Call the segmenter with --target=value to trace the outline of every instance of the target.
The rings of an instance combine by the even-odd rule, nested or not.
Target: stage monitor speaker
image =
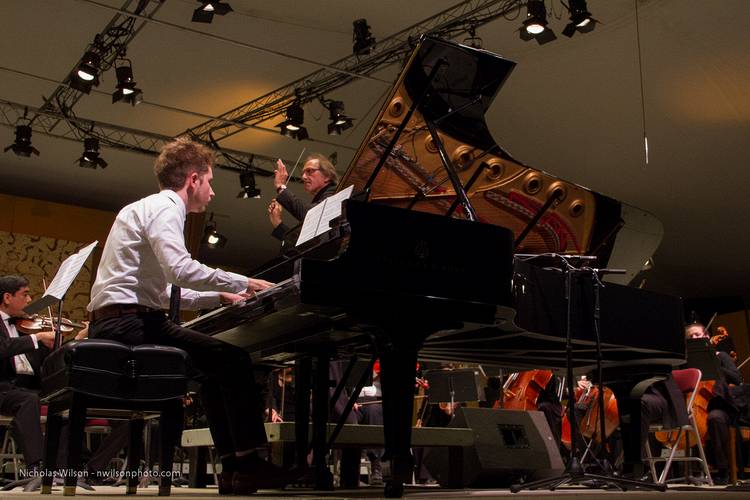
[[[424,461],[429,473],[443,486],[452,488],[473,487],[503,487],[520,481],[535,480],[562,474],[564,466],[560,453],[543,413],[536,411],[525,411],[476,408],[459,408],[448,427],[471,428],[474,435],[474,446],[453,448],[437,447],[426,450]]]

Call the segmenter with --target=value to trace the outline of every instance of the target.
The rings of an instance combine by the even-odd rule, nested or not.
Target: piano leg
[[[390,478],[386,479],[384,495],[388,498],[397,498],[403,496],[404,482],[411,482],[414,466],[414,460],[411,450],[411,436],[415,375],[417,351],[414,347],[388,347],[380,356],[384,435],[385,447],[383,461],[390,461]],[[405,335],[413,335],[413,332],[399,332]]]
[[[314,359],[314,385],[312,407],[312,434],[313,466],[316,490],[333,490],[333,476],[327,464],[328,449],[327,442],[327,427],[329,416],[329,406],[330,396],[329,391],[331,387],[329,372],[330,355],[326,353],[317,353]]]
[[[295,428],[296,463],[299,470],[304,471],[308,468],[307,458],[309,450],[309,425],[301,425],[308,423],[310,419],[310,405],[312,366],[312,360],[308,357],[295,360],[295,419],[296,423]]]

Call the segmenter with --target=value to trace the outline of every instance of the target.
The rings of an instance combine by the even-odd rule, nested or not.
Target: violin
[[[717,326],[717,335],[711,336],[710,339],[710,344],[718,349],[719,344],[723,341],[729,338],[729,334],[727,330],[724,326]],[[737,357],[737,353],[733,350],[727,351],[736,363]]]
[[[16,328],[22,333],[31,334],[47,330],[55,330],[57,323],[57,319],[51,320],[47,317],[36,315],[21,319],[16,322]],[[74,322],[67,318],[62,318],[60,329],[61,333],[69,333],[76,329],[82,329],[87,326],[83,324]]]

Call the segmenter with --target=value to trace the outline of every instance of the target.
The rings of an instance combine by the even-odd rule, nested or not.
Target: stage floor
[[[723,500],[746,500],[750,498],[750,486],[746,485],[743,490],[733,487],[686,487],[672,486],[667,492],[633,491],[628,492],[596,490],[583,487],[562,487],[554,491],[524,491],[513,495],[508,489],[452,490],[434,487],[406,487],[404,498],[418,500],[434,500],[464,498],[473,498],[479,500],[522,498],[526,500],[545,499],[550,500],[553,496],[564,497],[585,496],[585,500],[618,500],[626,497],[639,500],[662,499],[673,500],[697,500],[708,497]],[[314,491],[307,489],[265,490],[246,498],[279,500],[290,498],[297,498],[305,500],[376,499],[383,498],[382,488],[366,487],[353,490],[338,490],[331,492]],[[236,496],[219,496],[216,488],[192,488],[178,487],[173,488],[171,498],[196,500],[224,498],[243,498]],[[100,499],[125,498],[125,487],[97,486],[94,491],[88,491],[78,488],[76,494],[89,500]],[[25,492],[18,489],[0,494],[1,498],[38,496],[39,492]],[[157,497],[157,488],[153,486],[138,490],[137,497]],[[52,497],[62,497],[62,487],[54,487]]]

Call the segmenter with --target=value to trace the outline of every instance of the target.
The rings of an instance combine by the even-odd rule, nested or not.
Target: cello
[[[599,387],[592,384],[585,389],[576,388],[576,408],[586,408],[584,415],[578,420],[578,426],[583,437],[598,443],[602,442],[599,422],[600,412],[598,401],[599,393]],[[616,398],[610,388],[604,387],[605,441],[619,427],[619,416]],[[562,423],[561,442],[570,449],[572,438],[568,413],[564,411]]]
[[[698,387],[693,403],[692,411],[695,421],[699,436],[695,436],[693,431],[688,431],[683,439],[674,445],[681,450],[685,448],[685,440],[688,439],[694,443],[699,438],[702,444],[705,444],[708,430],[708,426],[707,422],[708,418],[710,401],[715,395],[714,388],[717,380],[701,380]],[[709,347],[715,351],[720,343],[730,337],[727,329],[723,326],[717,326],[717,335],[709,337]],[[654,437],[662,443],[667,444],[671,442],[671,432],[658,432]],[[736,360],[736,354],[732,350],[729,355]]]
[[[552,371],[548,370],[528,370],[530,371],[517,372],[510,375],[503,388],[503,397],[502,406],[499,400],[495,403],[494,408],[498,408],[520,410],[528,411],[537,409],[537,399],[539,395],[546,387],[553,375]]]

